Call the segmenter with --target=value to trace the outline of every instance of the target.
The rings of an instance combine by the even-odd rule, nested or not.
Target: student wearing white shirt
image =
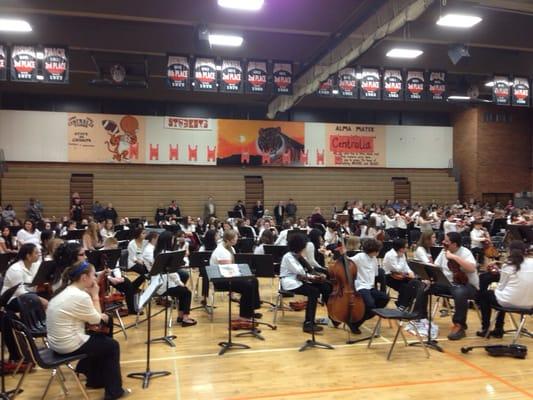
[[[433,258],[431,254],[431,247],[435,246],[436,236],[434,232],[426,231],[422,232],[415,251],[414,255],[414,259],[418,260],[422,262],[431,264],[434,262]]]
[[[389,208],[384,215],[383,220],[384,218],[385,226],[385,230],[389,236],[389,237],[393,238],[397,236],[397,223],[396,212],[393,208]]]
[[[491,315],[491,307],[494,306],[530,309],[533,307],[533,258],[528,256],[528,252],[527,245],[521,241],[512,241],[509,247],[510,254],[506,264],[501,268],[500,275],[500,279],[496,290],[488,290],[481,295],[480,304],[481,302],[482,324],[481,330],[477,332],[477,336],[486,336],[489,328]],[[500,313],[497,314],[495,329],[489,333],[494,337],[502,337],[504,332],[505,313]]]
[[[443,244],[444,248],[435,261],[435,265],[441,268],[444,274],[451,284],[444,286],[437,284],[432,285],[430,291],[434,294],[447,294],[453,296],[455,307],[455,312],[452,318],[454,324],[448,336],[448,340],[458,340],[466,336],[468,304],[468,300],[475,299],[479,286],[479,277],[477,271],[475,258],[469,250],[461,245],[462,241],[461,235],[456,232],[451,232],[444,236]],[[459,283],[454,281],[454,274],[450,268],[449,264],[454,262],[458,264],[460,271],[464,272],[468,280],[468,283]],[[423,302],[427,301],[427,296],[424,296]]]
[[[473,223],[473,227],[470,233],[471,244],[470,248],[474,256],[479,264],[483,265],[485,259],[484,254],[484,246],[489,240],[487,237],[488,233],[483,229],[483,225],[481,220],[475,220]]]
[[[279,234],[274,244],[276,245],[285,246],[287,245],[287,240],[288,232],[291,228],[291,226],[290,222],[284,222],[282,226],[282,229]]]
[[[408,265],[406,256],[407,246],[406,240],[397,238],[393,241],[391,250],[386,253],[383,260],[383,266],[386,276],[386,285],[396,290],[399,294],[398,299],[396,302],[396,306],[403,311],[409,308],[413,300],[416,296],[418,289],[422,283],[416,279],[414,274]]]
[[[179,274],[175,273],[161,274],[159,276],[163,283],[156,293],[161,296],[170,296],[176,298],[178,302],[178,315],[177,322],[181,323],[182,327],[194,326],[198,322],[190,317],[191,300],[192,296],[191,292],[182,281]],[[151,231],[147,237],[149,239],[143,251],[143,256],[144,264],[149,272],[152,269],[155,259],[159,254],[171,251],[175,248],[174,237],[170,231],[164,231],[158,237]]]
[[[331,284],[324,282],[325,275],[316,273],[308,263],[303,256],[307,241],[303,235],[297,234],[290,238],[288,242],[289,251],[282,258],[280,269],[281,287],[284,290],[303,295],[307,297],[307,303],[305,317],[303,325],[303,331],[308,333],[321,331],[324,329],[314,323],[315,319],[318,297],[322,296],[323,303],[327,303],[328,298],[332,290]]]
[[[99,290],[94,267],[86,261],[80,261],[67,268],[63,274],[63,284],[50,301],[47,311],[47,337],[50,348],[57,353],[68,356],[87,353],[88,357],[80,361],[76,368],[76,373],[82,373],[87,376],[86,386],[90,388],[105,388],[104,400],[118,399],[129,394],[131,390],[122,388],[122,382],[120,364],[120,350],[119,343],[110,337],[98,334],[89,336],[85,332],[85,323],[97,324],[101,321],[107,322],[109,317],[101,312],[98,294]]]
[[[357,254],[350,259],[356,264],[358,272],[355,282],[355,288],[363,298],[365,305],[365,315],[363,319],[357,323],[350,326],[352,333],[361,334],[359,327],[367,320],[374,316],[372,310],[375,308],[384,308],[389,301],[389,297],[386,293],[376,289],[375,284],[379,271],[377,256],[381,248],[381,243],[374,239],[366,239],[362,245],[363,252]]]
[[[100,231],[100,235],[102,239],[102,241],[110,237],[114,237],[116,233],[114,232],[113,221],[109,219],[105,220],[104,225]]]
[[[33,221],[29,220],[24,221],[23,229],[20,229],[17,234],[16,237],[19,247],[26,243],[32,243],[36,245],[40,249],[41,236],[41,232],[35,228]]]
[[[252,316],[257,319],[262,318],[262,314],[253,312],[261,307],[261,303],[258,286],[258,281],[255,277],[248,280],[241,280],[231,283],[231,290],[241,294],[240,304],[239,319],[232,321],[232,327],[239,329],[250,329],[254,327],[251,321]],[[223,241],[216,248],[213,252],[210,259],[210,265],[216,266],[226,264],[232,264],[236,261],[234,256],[235,252],[233,246],[236,245],[238,237],[237,232],[233,230],[226,230],[223,235]],[[218,282],[213,285],[218,290],[229,291],[229,283],[223,282]]]
[[[20,248],[15,261],[7,270],[5,274],[1,294],[2,295],[7,291],[15,286],[19,285],[8,302],[6,307],[7,311],[2,317],[4,319],[2,336],[3,334],[6,346],[9,352],[9,359],[14,362],[18,361],[21,356],[19,352],[13,336],[11,319],[15,318],[14,314],[20,311],[17,299],[18,297],[31,292],[31,288],[26,285],[32,282],[38,270],[40,264],[39,261],[40,254],[38,248],[32,243],[26,243]],[[46,299],[38,297],[45,309],[48,303]]]
[[[260,244],[254,250],[254,254],[260,255],[264,255],[265,254],[264,249],[264,245],[273,245],[274,243],[275,237],[271,230],[265,230],[262,234],[260,238]]]
[[[128,254],[127,269],[142,275],[146,274],[147,272],[142,256],[144,247],[146,244],[145,240],[146,233],[143,228],[136,228],[133,232],[133,239],[129,243],[127,248]]]

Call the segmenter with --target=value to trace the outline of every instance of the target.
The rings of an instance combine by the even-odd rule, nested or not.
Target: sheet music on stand
[[[139,301],[139,305],[138,303],[139,308],[143,308],[151,298],[157,291],[163,283],[162,275],[153,276],[148,287],[144,290],[140,296]]]
[[[425,263],[420,261],[414,260],[409,260],[408,264],[412,271],[423,280],[429,280],[437,284],[445,286],[449,286],[452,284],[449,280],[444,274],[442,268],[433,264]]]

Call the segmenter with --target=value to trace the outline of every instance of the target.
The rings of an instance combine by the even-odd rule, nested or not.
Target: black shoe
[[[455,323],[451,331],[448,336],[448,339],[452,341],[457,340],[459,340],[467,336],[464,328],[462,325]]]
[[[197,324],[197,321],[193,319],[188,319],[190,320],[184,320],[181,322],[181,326],[184,327],[188,327],[193,326]]]
[[[182,323],[183,322],[183,318],[181,317],[177,317],[176,323],[177,322],[178,323]]]
[[[489,337],[487,336],[488,330],[486,329],[482,329],[478,331],[477,330],[476,335],[479,337]]]
[[[303,326],[303,332],[310,333],[323,331],[323,327],[306,322]]]
[[[352,334],[360,334],[362,333],[360,329],[359,328],[360,325],[352,324],[348,324],[348,328],[349,327]]]
[[[499,329],[495,329],[491,331],[490,330],[489,337],[500,338],[500,339],[503,338],[504,334],[504,331]]]
[[[254,313],[253,315],[254,319],[261,319],[263,315],[262,313]]]

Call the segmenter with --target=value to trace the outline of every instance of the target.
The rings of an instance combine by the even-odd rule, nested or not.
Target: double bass
[[[365,314],[365,305],[362,296],[355,290],[355,280],[357,276],[357,265],[344,254],[344,247],[341,247],[341,253],[332,265],[329,266],[328,271],[330,280],[333,285],[333,289],[328,300],[327,307],[329,316],[336,322],[342,322],[348,324],[356,323],[362,320]]]

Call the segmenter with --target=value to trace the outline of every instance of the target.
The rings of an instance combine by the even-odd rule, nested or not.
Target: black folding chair
[[[403,324],[420,319],[421,315],[420,314],[412,311],[416,308],[416,303],[423,300],[424,292],[424,288],[421,284],[417,291],[417,294],[415,300],[411,306],[407,311],[401,311],[397,309],[387,308],[377,308],[372,310],[379,318],[374,328],[367,347],[370,348],[373,340],[380,328],[382,319],[393,320],[397,323],[397,330],[386,359],[389,361],[399,336],[401,333],[405,345],[408,346],[408,344],[403,331]],[[429,352],[417,328],[416,324],[412,324],[417,338],[426,353],[428,359],[430,356]],[[429,331],[427,335],[432,335]]]
[[[16,343],[21,354],[27,363],[27,367],[17,385],[14,396],[18,394],[24,380],[26,376],[32,367],[32,363],[37,365],[43,369],[51,370],[51,376],[45,388],[42,399],[46,397],[52,382],[56,377],[65,395],[68,395],[68,391],[64,383],[58,374],[58,371],[61,366],[67,366],[72,372],[77,384],[81,391],[84,399],[90,400],[71,363],[86,358],[86,354],[75,355],[71,356],[64,356],[59,354],[48,348],[39,349],[36,344],[34,338],[26,325],[19,321],[13,319],[13,331]]]

